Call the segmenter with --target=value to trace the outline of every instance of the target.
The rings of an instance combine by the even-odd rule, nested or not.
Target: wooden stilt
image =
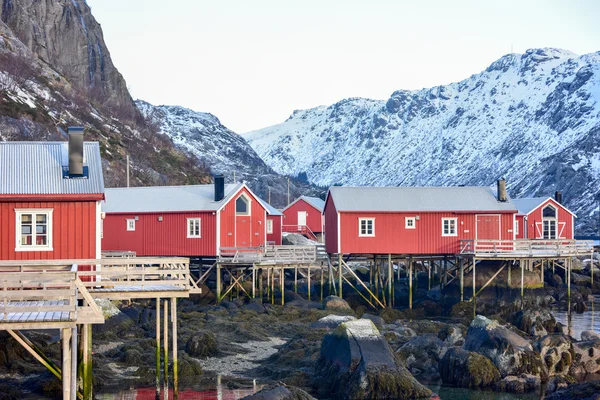
[[[161,322],[160,318],[161,310],[161,302],[159,297],[156,300],[156,398],[160,398],[160,391],[161,369]],[[217,268],[217,274],[219,272]],[[217,299],[218,302],[218,296]]]
[[[71,350],[71,342],[72,330],[69,328],[62,328],[62,369],[61,367],[62,374],[62,380],[63,400],[71,400],[71,359],[72,355]]]
[[[544,277],[545,263],[546,265],[545,260],[542,260],[541,263],[541,277],[542,287],[545,287],[545,279]]]
[[[391,254],[388,254],[388,304],[391,308],[392,306],[392,297],[393,277],[393,270],[392,265]]]
[[[82,332],[82,351],[83,393],[83,400],[93,400],[93,386],[92,363],[92,324],[84,324]]]
[[[275,302],[275,293],[274,295],[275,289],[275,269],[273,268],[271,272],[271,302],[274,306]]]
[[[173,361],[173,384],[174,400],[178,400],[178,365],[177,330],[177,299],[171,297],[171,310],[172,332],[172,348],[173,353],[172,357]]]
[[[321,302],[323,301],[324,297],[324,270],[323,265],[321,265],[321,269],[320,284],[320,298]]]
[[[413,301],[413,262],[412,258],[409,258],[409,273],[408,277],[409,289],[409,309],[412,309]]]
[[[163,364],[164,374],[164,378],[165,386],[168,386],[169,378],[169,374],[168,341],[168,313],[169,315],[168,306],[168,299],[164,299],[163,304],[163,329],[164,327],[163,334],[163,348],[164,360]]]
[[[523,309],[524,305],[524,274],[525,266],[528,262],[528,260],[522,260],[520,261],[521,267],[521,309]]]
[[[71,376],[70,374],[71,382],[71,389],[70,393],[71,397],[71,400],[76,400],[77,398],[77,349],[78,343],[77,345],[78,332],[77,325],[72,328],[71,339]]]
[[[311,298],[311,275],[310,266],[308,266],[307,271],[307,277],[308,295],[307,297],[310,302]]]
[[[342,278],[343,271],[342,264],[342,254],[338,254],[338,276],[339,292],[339,296],[341,299],[343,295],[342,286],[343,285]]]
[[[261,269],[259,269],[258,278],[258,284],[259,296],[261,300],[261,304],[263,301],[263,270]]]
[[[460,257],[459,260],[459,266],[460,272],[459,270],[460,276],[460,292],[461,302],[464,301],[464,261],[462,257]]]
[[[256,268],[254,263],[252,266],[252,298],[254,299],[256,296]]]
[[[216,300],[217,306],[221,301],[221,268],[220,264],[217,263],[216,268]]]
[[[509,260],[507,275],[507,284],[510,289],[511,283],[511,275],[512,265]]]
[[[472,299],[473,303],[473,318],[477,317],[476,316],[476,258],[473,258],[472,277],[473,295]]]
[[[284,290],[285,292],[284,280],[285,274],[284,267],[281,267],[280,274],[280,282],[281,300],[281,305],[283,306],[285,301],[285,297]]]
[[[568,295],[568,300],[570,306],[571,290],[571,274],[572,260],[573,259],[569,258],[566,263],[567,267],[566,272],[567,270],[567,275]]]
[[[447,266],[448,262],[447,260],[447,256],[444,256],[443,265],[443,275],[442,279],[443,283],[443,288],[445,288],[447,284]]]
[[[295,267],[294,270],[294,289],[295,293],[297,293],[297,289],[298,271],[298,267]]]
[[[431,264],[428,260],[427,265],[428,263],[428,290],[431,290]],[[461,296],[461,300],[462,302],[462,298]]]
[[[36,348],[34,344],[24,337],[19,331],[7,330],[8,333],[19,343],[35,358],[51,372],[57,378],[62,381],[62,373],[61,368],[55,365]]]
[[[590,256],[590,264],[591,282],[591,288],[593,292],[594,280],[594,253],[593,250]],[[593,305],[593,300],[592,303]]]

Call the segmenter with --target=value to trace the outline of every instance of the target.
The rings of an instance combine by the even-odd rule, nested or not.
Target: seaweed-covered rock
[[[464,343],[464,336],[466,332],[465,326],[461,324],[449,324],[442,328],[438,333],[438,338],[444,341],[447,345],[452,346],[462,346]]]
[[[218,345],[216,336],[212,333],[208,332],[207,333],[197,334],[191,336],[187,343],[185,349],[188,354],[193,357],[207,357],[214,356],[218,354]]]
[[[370,320],[360,319],[360,320],[344,322],[334,331],[326,335],[322,340],[320,355],[315,368],[316,384],[322,396],[340,399],[411,398],[425,397],[431,395],[431,391],[418,382],[406,368],[396,364],[394,354],[389,345]]]
[[[350,307],[346,301],[339,297],[331,295],[331,296],[326,297],[323,302],[323,308],[326,310],[335,310],[352,311],[351,307]]]
[[[203,372],[202,367],[199,361],[190,357],[186,354],[182,353],[178,361],[178,373],[180,377],[192,377],[201,375]]]
[[[595,380],[572,385],[571,385],[552,394],[546,397],[546,400],[600,400],[600,380]]]
[[[600,339],[600,335],[597,333],[591,330],[586,330],[581,332],[581,340],[584,341],[591,341]]]
[[[271,385],[264,388],[260,391],[254,394],[242,398],[242,400],[316,400],[306,392],[298,388],[281,384],[276,385]]]
[[[537,376],[527,374],[523,374],[520,376],[508,376],[503,379],[496,384],[496,389],[500,391],[514,393],[524,393],[533,391],[539,389],[541,385],[541,379]]]
[[[470,351],[474,351],[487,357],[491,360],[498,369],[503,377],[511,375],[531,374],[545,378],[547,377],[547,372],[539,354],[533,351],[532,345],[525,339],[497,322],[480,315],[478,315],[472,322],[468,330],[463,349]]]
[[[547,368],[549,376],[567,374],[573,361],[571,340],[566,335],[554,335],[541,338],[535,344],[535,350],[539,353]]]
[[[494,364],[488,358],[477,353],[468,351],[455,347],[448,350],[440,361],[439,366],[439,372],[442,382],[460,387],[473,388],[486,388],[491,387],[501,379],[500,373]]]
[[[352,316],[347,316],[329,315],[314,322],[309,326],[313,329],[321,329],[332,330],[337,328],[341,323],[352,320],[356,320],[356,318]]]
[[[437,377],[439,362],[446,353],[448,346],[434,334],[427,334],[416,337],[405,344],[396,352],[404,362],[406,366],[413,375],[428,374],[432,378]]]
[[[541,337],[549,333],[555,332],[556,327],[557,325],[554,317],[549,310],[541,307],[529,307],[513,314],[508,318],[509,322],[521,330],[533,336]]]
[[[366,319],[368,319],[372,321],[378,329],[382,329],[383,326],[385,322],[384,321],[382,317],[378,316],[368,313],[364,313],[361,317],[361,318]]]
[[[570,374],[592,374],[600,371],[600,340],[596,339],[596,340],[581,341],[572,343],[573,355],[574,353],[574,359],[570,369]]]
[[[575,378],[568,376],[555,376],[550,378],[546,385],[545,390],[546,396],[560,390],[564,389],[571,385],[575,383]]]

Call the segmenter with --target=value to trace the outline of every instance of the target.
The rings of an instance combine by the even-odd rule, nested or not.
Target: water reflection
[[[589,309],[581,314],[572,312],[570,313],[563,310],[553,310],[552,313],[557,321],[567,327],[567,333],[576,339],[581,340],[581,332],[587,330],[591,330],[597,333],[600,333],[600,322],[596,315],[600,311],[596,311],[597,307],[594,304],[600,300],[595,296],[589,305]]]

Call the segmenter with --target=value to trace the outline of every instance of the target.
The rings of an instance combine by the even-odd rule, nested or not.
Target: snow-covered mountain
[[[241,136],[222,125],[218,118],[210,113],[198,112],[179,106],[155,106],[143,100],[137,100],[136,104],[142,114],[158,125],[160,132],[168,135],[178,148],[196,156],[214,174],[223,174],[228,182],[233,181],[235,173],[235,181],[247,181],[250,187],[266,200],[271,199],[271,204],[280,208],[287,204],[287,178],[276,173],[263,161],[249,144]],[[292,200],[302,194],[308,194],[322,196],[325,191],[321,188],[317,188],[294,179],[290,183],[290,196]]]
[[[398,90],[386,101],[355,98],[343,100],[333,105],[295,111],[284,123],[248,133],[246,138],[259,155],[278,173],[293,175],[306,174],[309,181],[321,185],[488,185],[501,176],[507,177],[512,196],[533,196],[552,195],[555,190],[562,190],[564,201],[578,216],[579,233],[591,233],[598,221],[592,217],[598,206],[596,202],[600,193],[600,52],[578,56],[565,50],[544,48],[528,50],[525,54],[509,54],[492,63],[486,70],[460,82],[416,91]]]

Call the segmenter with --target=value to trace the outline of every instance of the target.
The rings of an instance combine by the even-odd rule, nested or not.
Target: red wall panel
[[[561,235],[556,239],[573,239],[574,237],[573,215],[563,206],[552,199],[548,199],[530,213],[527,216],[527,237],[530,239],[539,239],[543,238],[543,230],[542,226],[543,214],[543,209],[546,205],[551,204],[556,207],[558,212],[557,219],[557,235]],[[523,222],[520,227],[522,230]]]
[[[338,216],[337,211],[335,205],[331,196],[328,196],[325,207],[324,212],[325,213],[324,217],[326,229],[325,239],[326,251],[329,253],[338,253]]]
[[[96,258],[96,220],[97,216],[96,209],[97,205],[96,201],[51,201],[47,202],[0,202],[0,260],[26,260]],[[52,209],[52,251],[15,251],[16,245],[16,218],[15,209]]]
[[[299,200],[290,207],[284,210],[283,213],[285,217],[283,223],[285,225],[298,225],[298,212],[303,211],[307,212],[307,225],[312,232],[317,233],[324,232],[322,215],[320,210],[315,208],[304,200]]]
[[[221,220],[220,235],[220,247],[254,247],[266,244],[266,211],[262,205],[256,199],[254,195],[245,188],[238,192],[220,211],[219,216]],[[251,216],[236,216],[235,209],[235,200],[244,192],[251,200]]]
[[[282,216],[271,216],[267,215],[267,220],[273,220],[273,233],[267,233],[267,241],[272,242],[276,245],[282,245]]]

